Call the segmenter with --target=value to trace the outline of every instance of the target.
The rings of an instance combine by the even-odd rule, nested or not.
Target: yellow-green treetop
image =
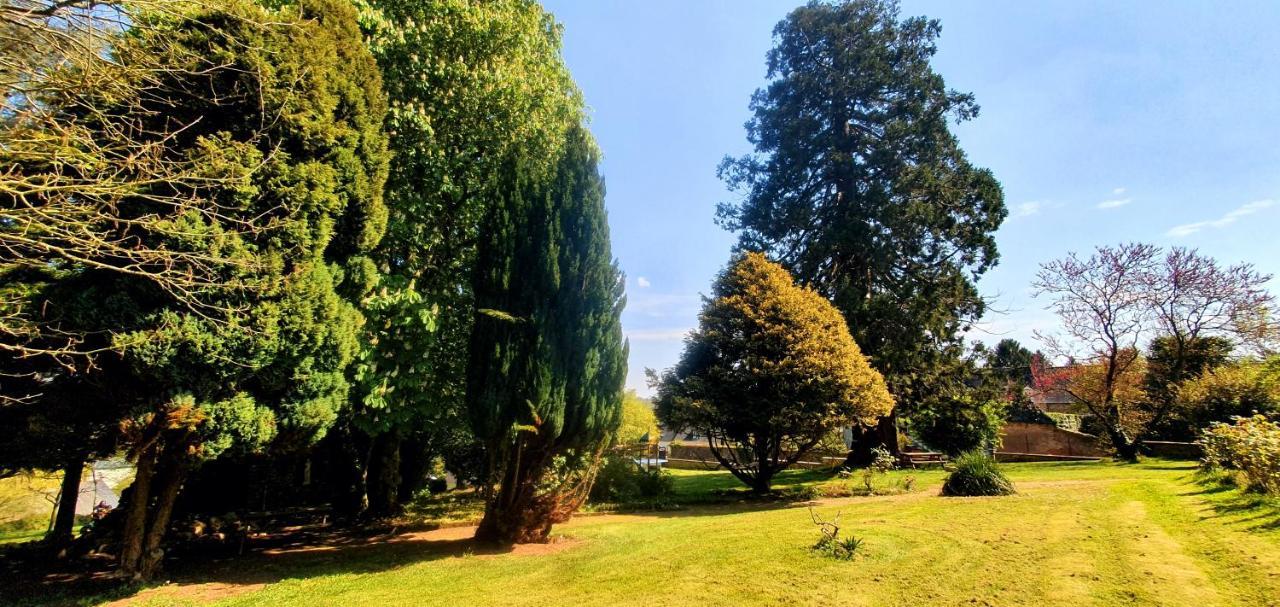
[[[861,421],[868,423],[889,413],[895,404],[880,373],[871,367],[853,339],[843,316],[830,302],[813,290],[796,285],[789,272],[757,252],[740,255],[718,279],[700,315],[700,327],[691,334],[680,363],[661,377],[657,402],[659,417],[666,427],[694,430],[707,437],[714,453],[735,475],[758,490],[767,490],[771,476],[793,464],[832,430]]]

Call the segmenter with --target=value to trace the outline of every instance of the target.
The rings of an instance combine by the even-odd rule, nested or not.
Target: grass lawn
[[[1152,461],[1140,465],[1092,464],[1006,464],[1019,495],[995,498],[945,498],[938,496],[942,472],[917,472],[915,490],[901,495],[821,499],[816,508],[825,519],[841,513],[844,528],[865,540],[854,561],[837,561],[809,551],[818,534],[805,507],[786,503],[703,505],[667,512],[583,516],[556,528],[557,543],[494,554],[471,545],[467,528],[405,534],[386,540],[282,550],[179,575],[177,583],[144,591],[126,601],[146,605],[340,605],[344,606],[445,605],[1086,605],[1262,606],[1280,604],[1280,509],[1232,490],[1197,483],[1191,463]],[[677,493],[689,499],[736,486],[725,472],[677,472]],[[786,473],[782,485],[839,483],[815,472]]]

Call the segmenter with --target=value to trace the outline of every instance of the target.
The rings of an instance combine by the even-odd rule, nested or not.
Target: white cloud
[[[1109,209],[1121,207],[1129,204],[1134,200],[1131,198],[1124,198],[1122,199],[1114,199],[1102,201],[1096,205],[1096,208],[1101,209]]]
[[[650,281],[645,277],[641,276],[637,278],[637,283],[638,287],[643,288],[647,288],[651,286]]]
[[[1025,217],[1037,214],[1046,206],[1043,201],[1029,201],[1017,205],[1014,210],[1014,215],[1018,217]]]
[[[628,331],[625,333],[627,338],[632,341],[646,341],[650,342],[679,341],[684,339],[691,329],[684,328],[682,329],[659,329]]]
[[[1260,200],[1247,203],[1225,214],[1218,219],[1201,221],[1175,226],[1166,232],[1166,236],[1179,237],[1188,236],[1209,228],[1218,229],[1226,227],[1234,223],[1239,219],[1275,205],[1275,200]]]
[[[1114,189],[1113,190],[1113,195],[1120,196],[1118,195],[1122,195],[1128,190],[1124,187],[1118,187]]]

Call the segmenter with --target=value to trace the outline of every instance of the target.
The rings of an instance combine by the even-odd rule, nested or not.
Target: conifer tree
[[[491,491],[477,539],[507,544],[545,540],[553,524],[565,520],[586,499],[601,453],[620,420],[627,351],[621,332],[620,315],[624,303],[622,275],[612,259],[596,148],[587,130],[573,128],[550,183],[525,171],[520,158],[508,165],[502,182],[506,188],[488,215],[477,260],[475,279],[476,317],[471,341],[467,402],[473,429],[488,450]]]

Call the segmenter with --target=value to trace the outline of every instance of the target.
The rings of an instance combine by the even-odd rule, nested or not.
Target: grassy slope
[[[342,553],[301,563],[282,560],[257,566],[274,584],[228,595],[200,593],[198,588],[140,595],[143,604],[183,604],[199,597],[228,605],[571,605],[829,605],[1186,605],[1268,605],[1280,603],[1280,519],[1275,510],[1253,508],[1234,491],[1207,490],[1193,482],[1190,464],[1153,462],[1137,466],[1101,464],[1024,464],[1005,467],[1021,493],[1007,498],[938,498],[940,472],[918,474],[919,490],[907,495],[827,500],[818,509],[827,519],[841,511],[845,528],[866,540],[859,557],[850,563],[815,556],[808,549],[818,535],[805,508],[780,506],[707,506],[671,513],[582,517],[558,529],[569,544],[545,554],[471,555],[463,540],[425,541],[402,550]],[[678,486],[687,496],[733,486],[723,473],[681,473]],[[817,475],[795,472],[783,482],[819,482]]]

